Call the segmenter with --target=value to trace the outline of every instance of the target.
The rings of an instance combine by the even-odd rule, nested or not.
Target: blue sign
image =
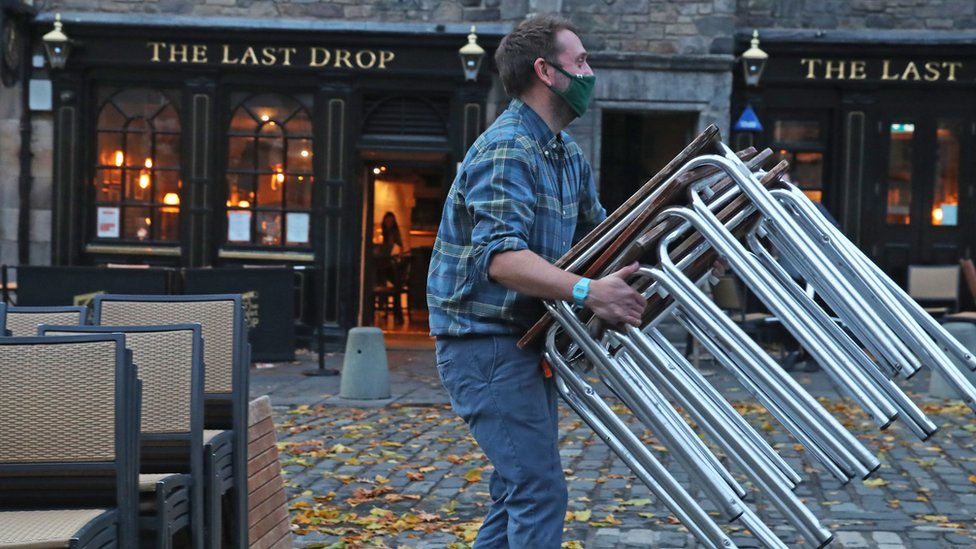
[[[734,126],[734,131],[757,132],[762,132],[763,128],[756,114],[750,105],[747,105],[743,112]]]

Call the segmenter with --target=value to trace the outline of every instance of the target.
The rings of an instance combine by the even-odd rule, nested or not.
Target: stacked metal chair
[[[671,317],[683,325],[714,358],[840,482],[866,478],[880,467],[880,461],[813,398],[709,298],[703,287],[713,281],[712,267],[720,257],[817,361],[841,392],[860,406],[880,429],[900,418],[917,437],[927,439],[937,428],[892,380],[912,375],[925,365],[933,369],[971,407],[976,406],[976,391],[949,358],[949,354],[976,371],[975,358],[825,219],[800,190],[782,178],[789,166],[783,161],[767,171],[760,169],[773,153],[747,150],[734,153],[719,140],[717,129],[711,126],[609,218],[556,263],[562,267],[595,279],[639,259],[642,266],[630,283],[649,299],[641,326],[610,326],[565,302],[546,302],[549,313],[520,341],[523,346],[545,341],[545,355],[564,398],[705,547],[728,548],[736,545],[690,492],[700,489],[725,521],[737,520],[767,547],[787,547],[745,502],[747,493],[673,405],[676,404],[778,510],[809,546],[822,547],[834,538],[793,492],[802,479],[660,332],[659,325]],[[643,425],[657,437],[690,478],[690,488],[684,487],[586,381],[595,372]],[[830,309],[826,311],[781,267],[779,259],[789,260]]]

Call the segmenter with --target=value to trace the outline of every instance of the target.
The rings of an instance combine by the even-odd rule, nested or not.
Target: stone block
[[[340,384],[340,398],[355,400],[372,400],[390,398],[390,388],[389,375],[385,345],[382,330],[374,327],[358,327],[350,329],[348,333]]]

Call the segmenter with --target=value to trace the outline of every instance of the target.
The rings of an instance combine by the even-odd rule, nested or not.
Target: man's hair
[[[495,53],[495,59],[505,91],[510,97],[520,97],[529,87],[534,76],[534,61],[540,57],[548,61],[556,58],[559,52],[556,37],[558,32],[565,29],[577,33],[575,27],[566,19],[558,15],[540,14],[527,18],[518,24],[509,34],[504,37]]]

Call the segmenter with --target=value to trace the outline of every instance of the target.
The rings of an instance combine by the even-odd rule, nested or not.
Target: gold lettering
[[[230,52],[230,48],[228,44],[222,45],[223,51],[222,64],[237,64],[240,60],[237,58],[231,59],[229,54]]]
[[[309,64],[310,67],[321,67],[327,65],[329,62],[331,57],[331,53],[328,49],[320,47],[311,47],[311,56]]]
[[[281,47],[280,50],[283,54],[284,59],[282,63],[283,66],[291,66],[291,54],[296,52],[298,50],[295,48],[287,48]]]
[[[852,60],[850,63],[849,79],[854,80],[862,80],[866,79],[866,61],[862,60]]]
[[[837,76],[837,79],[841,80],[845,79],[844,71],[846,65],[845,61],[836,61],[837,65],[835,66],[835,60],[828,60],[825,65],[825,79],[832,79],[832,73],[836,72]]]
[[[167,43],[161,42],[148,42],[147,45],[148,47],[152,48],[152,55],[150,61],[153,62],[159,62],[160,60],[159,53],[161,48],[165,47]]]
[[[375,53],[369,50],[361,50],[357,52],[355,57],[357,66],[362,69],[370,69],[376,63],[377,57]],[[368,63],[363,61],[365,56],[368,56],[369,60]]]
[[[196,44],[192,47],[193,56],[192,54],[192,63],[204,63],[208,62],[208,56],[207,58],[208,48],[206,45]]]
[[[819,59],[807,59],[805,58],[800,60],[800,63],[806,65],[807,70],[806,79],[816,79],[815,70],[816,66],[823,62]]]
[[[949,69],[949,73],[945,81],[956,81],[956,69],[962,67],[962,62],[943,62],[942,66]]]
[[[244,53],[241,58],[240,63],[243,64],[252,64],[254,65],[258,64],[258,59],[253,47],[250,46],[245,49]]]
[[[341,49],[335,50],[336,56],[334,67],[338,68],[340,64],[344,64],[348,68],[353,68],[353,67],[350,61],[350,56],[351,54],[349,50]]]
[[[262,56],[261,65],[273,65],[277,62],[277,58],[275,54],[275,48],[271,47],[263,47],[262,50]]]
[[[901,80],[908,80],[911,74],[911,80],[920,80],[921,76],[915,63],[910,61],[907,65],[902,75]]]
[[[381,50],[379,57],[379,63],[378,68],[385,69],[388,62],[392,62],[395,56],[394,52],[386,50]]]
[[[886,59],[883,62],[883,67],[881,80],[896,80],[899,78],[898,75],[891,75],[889,71],[890,67],[890,60]]]
[[[936,81],[941,78],[940,69],[939,71],[940,65],[939,63],[930,61],[924,64],[925,74],[923,78],[927,81]]]
[[[180,45],[170,45],[170,49],[169,62],[174,63],[178,62],[181,63],[186,63],[188,60],[188,47],[185,43]],[[181,58],[177,61],[177,57]]]

